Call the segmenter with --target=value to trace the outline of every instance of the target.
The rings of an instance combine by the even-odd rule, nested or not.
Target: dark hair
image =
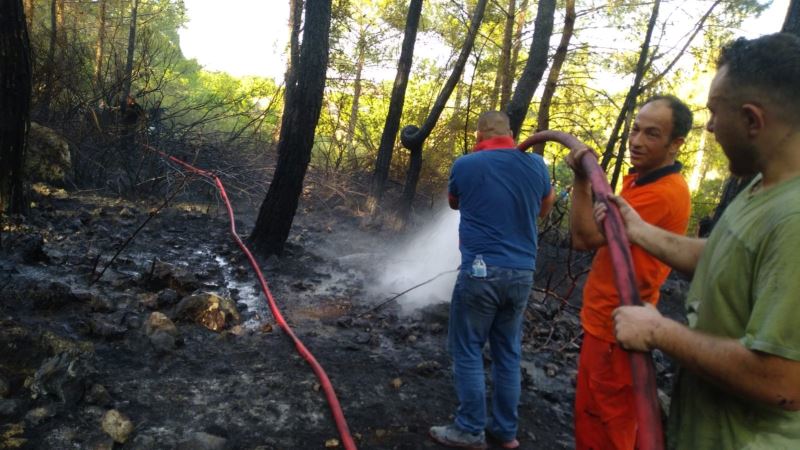
[[[726,88],[732,92],[742,93],[744,87],[756,90],[759,97],[768,99],[785,113],[790,115],[790,120],[797,121],[800,117],[800,37],[789,33],[776,33],[752,39],[739,38],[725,45],[722,49],[717,62],[717,68],[727,67]]]
[[[655,95],[648,98],[643,105],[657,101],[666,101],[672,112],[672,131],[670,135],[670,140],[680,137],[685,138],[688,134],[692,127],[693,121],[693,114],[687,105],[677,97],[672,95],[665,94],[661,95]]]

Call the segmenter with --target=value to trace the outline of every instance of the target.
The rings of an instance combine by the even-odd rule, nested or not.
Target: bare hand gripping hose
[[[235,241],[247,257],[257,276],[262,289],[267,299],[270,310],[277,323],[292,340],[299,354],[308,362],[320,383],[329,405],[344,448],[348,450],[357,450],[351,435],[339,402],[332,385],[324,370],[311,353],[294,333],[280,312],[257,262],[236,231],[233,211],[225,189],[219,177],[211,172],[197,168],[172,156],[166,154],[150,146],[145,145],[146,148],[183,167],[189,171],[213,180],[219,191],[227,210],[230,222],[230,231]]]
[[[608,196],[613,194],[604,173],[598,164],[596,156],[591,152],[584,152],[579,163],[589,177],[596,201],[604,203],[608,210],[603,225],[611,257],[615,267],[614,276],[622,305],[642,305],[636,283],[630,247],[621,215],[616,205],[608,200]],[[655,370],[650,354],[642,352],[629,352],[630,357],[636,413],[638,425],[637,432],[637,448],[641,450],[663,450],[663,436],[660,409],[657,394]],[[573,150],[589,147],[570,134],[556,131],[542,131],[533,135],[518,145],[519,149],[523,151],[538,143],[549,141],[555,141]]]

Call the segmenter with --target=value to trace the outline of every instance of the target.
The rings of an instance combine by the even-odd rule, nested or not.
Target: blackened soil
[[[29,217],[6,226],[0,258],[0,389],[0,441],[0,448],[75,449],[307,449],[342,448],[318,379],[266,308],[253,274],[229,235],[226,218],[214,203],[175,203],[153,215],[158,203],[134,203],[95,195],[42,190]],[[364,231],[352,215],[305,198],[284,255],[260,262],[283,315],[329,375],[359,449],[438,449],[427,437],[428,426],[450,422],[456,406],[446,349],[447,304],[435,305],[401,316],[395,302],[372,312],[381,299],[366,293],[371,280],[365,266],[348,266],[332,255],[372,253],[379,243],[394,239],[389,231]],[[573,448],[571,409],[580,336],[577,311],[583,263],[558,245],[546,244],[541,276],[527,314],[519,438],[524,449]],[[221,331],[212,331],[180,314],[178,303],[193,292],[211,292],[234,299],[242,322],[227,322]],[[113,408],[129,418],[135,428],[123,442],[114,443],[101,426],[101,417]],[[175,320],[178,332],[174,340],[159,341],[146,335],[144,324],[156,310]],[[150,216],[154,215],[112,263],[112,256]],[[253,219],[245,213],[237,227],[246,236]],[[578,262],[569,271],[557,258]],[[109,267],[97,282],[91,282],[108,263]]]

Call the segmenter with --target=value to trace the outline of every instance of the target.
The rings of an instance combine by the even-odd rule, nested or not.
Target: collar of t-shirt
[[[513,138],[509,136],[496,136],[479,142],[474,146],[473,151],[474,152],[485,150],[512,149],[516,148],[516,144]]]
[[[661,178],[674,173],[680,173],[683,167],[680,162],[676,162],[671,165],[657,169],[643,176],[639,176],[634,180],[635,185],[640,186],[654,182]],[[629,172],[629,175],[638,173],[632,167]]]

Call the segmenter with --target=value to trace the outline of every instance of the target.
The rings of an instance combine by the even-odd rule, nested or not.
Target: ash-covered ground
[[[30,215],[6,225],[0,256],[0,448],[71,449],[304,449],[342,448],[319,382],[270,313],[249,265],[228,233],[227,218],[214,202],[195,204],[177,202],[157,211],[160,202],[131,202],[89,193],[72,193],[41,187]],[[447,299],[432,293],[414,298],[409,294],[387,302],[401,287],[386,287],[386,274],[395,269],[388,264],[399,249],[422,245],[386,229],[365,226],[348,209],[304,197],[284,255],[261,261],[261,266],[284,317],[329,375],[359,449],[438,449],[427,437],[428,426],[450,422],[456,403],[445,345],[448,315]],[[572,400],[581,335],[578,317],[580,291],[590,256],[571,253],[561,236],[543,237],[535,290],[527,312],[519,438],[524,449],[572,448]],[[686,282],[674,277],[665,285],[662,306],[677,317]],[[410,287],[440,273],[424,259],[411,262],[418,269],[408,281]],[[237,211],[241,236],[249,232],[255,207]],[[657,358],[662,386],[670,384],[669,365],[662,358]]]

